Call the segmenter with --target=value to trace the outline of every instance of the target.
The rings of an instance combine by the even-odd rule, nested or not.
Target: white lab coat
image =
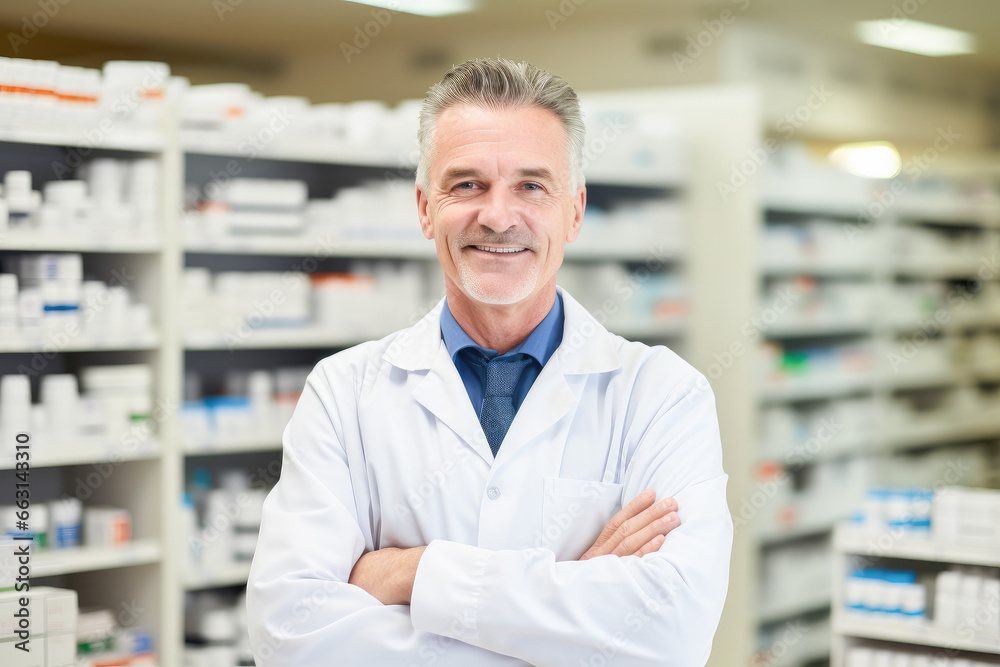
[[[413,327],[332,355],[316,364],[284,434],[282,476],[265,501],[260,536],[247,587],[250,636],[259,667],[436,665],[445,667],[639,665],[698,666],[706,662],[727,590],[732,532],[713,395],[703,376],[666,347],[651,347],[610,334],[560,286],[564,302],[564,337],[520,406],[495,461],[469,398],[440,334],[441,302]],[[622,504],[649,487],[679,503],[681,522],[655,554],[576,561]],[[386,606],[348,581],[354,563],[366,550],[427,545],[416,574],[411,605]]]

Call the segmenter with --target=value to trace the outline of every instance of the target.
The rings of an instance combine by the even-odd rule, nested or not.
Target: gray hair
[[[516,63],[507,59],[473,59],[451,68],[440,81],[430,88],[421,108],[418,133],[419,155],[416,182],[426,189],[429,184],[429,161],[436,146],[434,135],[437,120],[444,111],[453,106],[469,104],[492,110],[515,109],[537,107],[550,110],[560,119],[566,132],[571,190],[575,192],[578,186],[584,184],[582,168],[585,128],[577,94],[563,79],[525,62]]]

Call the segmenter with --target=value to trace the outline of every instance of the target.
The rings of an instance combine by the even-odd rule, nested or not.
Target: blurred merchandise
[[[869,568],[851,571],[845,586],[846,610],[850,613],[870,615],[910,622],[924,622],[927,617],[927,585],[918,582],[918,575],[916,571],[908,570],[891,570]]]
[[[678,200],[654,198],[615,204],[604,209],[590,205],[586,208],[582,227],[576,241],[566,246],[565,252],[570,256],[587,252],[605,255],[620,253],[641,257],[646,256],[648,260],[680,259],[687,247],[685,209]]]
[[[97,143],[109,129],[118,134],[150,133],[156,130],[165,109],[166,90],[177,83],[170,76],[170,67],[164,63],[149,62],[107,61],[101,70],[61,65],[57,62],[16,58],[0,58],[0,130],[31,130],[46,126],[86,140],[92,145]]]
[[[757,466],[756,483],[757,491],[748,499],[751,505],[761,507],[753,514],[754,522],[761,539],[774,540],[787,535],[819,534],[830,530],[836,522],[849,516],[852,508],[860,503],[875,474],[875,461],[865,456],[820,462],[797,472],[785,469],[778,463],[765,463]],[[744,506],[739,513],[749,513]]]
[[[792,618],[829,605],[831,585],[830,550],[828,540],[812,540],[777,546],[764,552],[761,561],[759,587],[759,605],[760,615],[767,623],[782,618]]]
[[[152,395],[152,370],[145,364],[83,367],[79,369],[79,384],[76,375],[62,374],[44,374],[40,381],[40,403],[32,404],[29,378],[25,375],[0,375],[0,432],[7,434],[23,431],[31,431],[33,457],[58,458],[73,452],[91,451],[96,457],[136,453],[144,446],[151,444],[157,428]],[[15,452],[11,449],[0,460],[13,461]]]
[[[847,654],[844,667],[994,667],[997,663],[964,658],[951,658],[940,656],[941,650],[922,649],[909,650],[861,647],[852,647]]]
[[[182,510],[186,527],[186,574],[189,579],[211,578],[214,574],[230,569],[237,563],[249,564],[252,559],[259,533],[263,503],[268,491],[256,479],[250,488],[250,476],[246,470],[236,468],[223,470],[217,476],[218,486],[212,487],[212,477],[208,470],[200,468],[194,471],[187,491],[182,498]]]
[[[873,381],[874,359],[870,344],[866,342],[843,343],[820,346],[791,348],[780,342],[770,341],[761,345],[761,385],[765,393],[769,391],[779,391],[785,393],[828,390],[833,386],[842,386],[846,388],[865,388]]]
[[[185,599],[185,635],[184,664],[188,667],[211,667],[243,665],[253,665],[253,655],[249,640],[245,592],[234,595],[215,591],[188,593]]]
[[[77,591],[45,586],[31,585],[29,590],[22,588],[16,591],[0,592],[0,664],[30,667],[76,667],[77,652],[76,637],[78,618]],[[27,631],[19,617],[23,613],[28,614]]]
[[[689,304],[683,277],[675,272],[655,272],[642,268],[632,271],[620,263],[605,262],[585,265],[565,264],[559,269],[558,282],[571,294],[605,327],[628,338],[632,331],[646,327],[682,325],[688,316]]]
[[[32,190],[32,173],[27,171],[6,171],[0,199],[6,212],[4,223],[14,238],[34,235],[63,241],[68,238],[98,243],[129,238],[152,240],[157,234],[157,209],[159,182],[159,163],[153,158],[127,159],[95,158],[84,162],[75,170],[78,180],[67,179],[47,181],[40,190]]]
[[[762,230],[759,249],[760,264],[765,272],[780,272],[805,268],[854,270],[870,272],[877,249],[875,235],[869,235],[854,237],[848,230],[848,225],[842,221],[812,218],[794,222],[769,220]]]
[[[938,490],[935,494],[932,512],[933,522],[933,536],[935,541],[946,543],[985,545],[993,545],[1000,553],[1000,490],[976,488],[948,487]]]
[[[153,638],[151,632],[145,628],[119,624],[113,611],[104,607],[93,607],[80,610],[77,632],[77,650],[78,660],[75,667],[132,667],[147,666],[154,667],[159,664],[153,648]]]
[[[417,262],[366,261],[353,260],[350,272],[338,273],[313,272],[224,271],[213,274],[204,268],[186,268],[184,274],[184,299],[183,328],[189,343],[222,337],[222,345],[236,347],[249,340],[260,330],[320,331],[330,340],[360,341],[382,336],[411,324],[406,311],[399,308],[399,303],[421,303],[424,299],[425,284],[423,266]]]
[[[189,371],[186,377],[188,391],[181,415],[181,431],[183,439],[191,451],[210,451],[217,448],[223,448],[230,443],[251,440],[278,444],[312,367],[279,367],[272,372],[261,370],[249,371],[235,370],[226,374],[228,394],[217,396],[202,396],[201,379],[194,371]]]
[[[150,306],[132,301],[134,288],[123,284],[107,284],[101,281],[84,279],[82,255],[78,254],[26,254],[7,256],[4,263],[17,269],[17,273],[0,273],[0,329],[5,332],[4,342],[9,345],[35,346],[48,345],[58,350],[89,347],[108,347],[118,344],[133,344],[151,340],[155,335]]]
[[[785,403],[769,405],[762,409],[759,458],[779,460],[790,466],[802,465],[820,459],[869,448],[875,436],[875,407],[871,397],[835,399],[819,404],[808,404],[801,406]]]

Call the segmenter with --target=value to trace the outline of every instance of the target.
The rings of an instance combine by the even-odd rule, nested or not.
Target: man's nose
[[[477,221],[497,233],[501,233],[520,224],[522,220],[516,196],[506,188],[494,187],[489,189],[485,196],[481,200],[482,204],[477,217]]]

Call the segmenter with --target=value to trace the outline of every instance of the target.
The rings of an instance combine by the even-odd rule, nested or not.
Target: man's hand
[[[366,591],[385,605],[410,604],[413,586],[418,563],[426,546],[404,549],[392,547],[364,553],[355,564],[350,575],[348,583],[358,586]]]
[[[619,556],[633,555],[640,556],[658,550],[663,543],[667,534],[679,525],[678,506],[674,498],[667,498],[655,504],[655,491],[649,489],[635,498],[611,518],[593,546],[580,557],[580,562],[602,555],[613,554]]]

